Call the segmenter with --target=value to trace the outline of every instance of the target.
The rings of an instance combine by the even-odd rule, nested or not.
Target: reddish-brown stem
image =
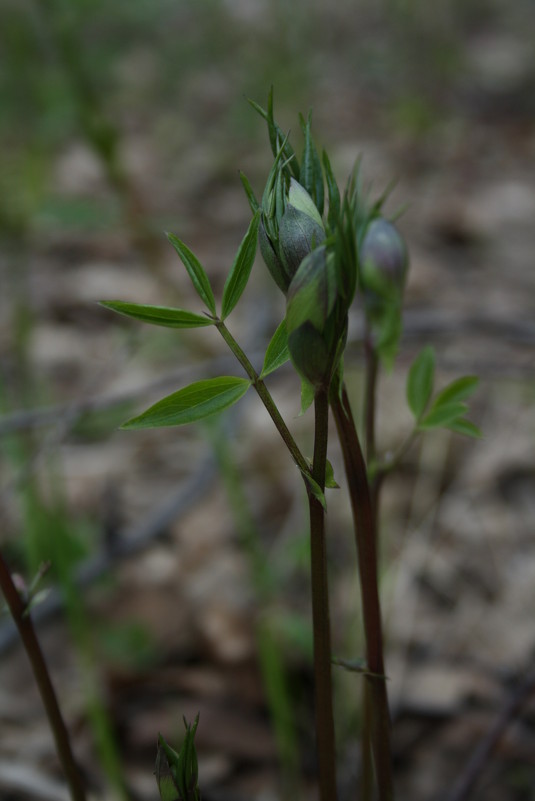
[[[51,681],[47,665],[34,629],[33,624],[25,603],[17,590],[4,558],[0,552],[0,585],[14,621],[17,627],[32,668],[33,674],[38,687],[55,741],[58,755],[61,762],[73,801],[85,801],[86,795],[81,775],[72,751],[68,732],[60,710],[55,691]]]
[[[370,332],[368,330],[364,344],[366,369],[364,406],[366,457],[368,464],[375,459],[375,421],[376,399],[376,391],[379,365],[377,353],[372,341]]]
[[[335,801],[337,796],[336,777],[335,740],[332,700],[331,647],[325,527],[325,514],[323,506],[309,489],[310,526],[311,532],[311,578],[314,645],[315,710],[320,794],[321,801]],[[312,476],[322,491],[324,491],[327,447],[328,413],[328,399],[326,391],[320,390],[315,398],[315,429],[314,452]]]
[[[390,744],[390,724],[384,668],[382,629],[377,574],[377,561],[375,523],[365,463],[345,387],[340,396],[336,390],[331,393],[331,404],[341,445],[349,489],[355,528],[362,602],[367,663],[370,673],[367,677],[371,707],[371,736],[375,770],[380,801],[392,801],[393,791]]]

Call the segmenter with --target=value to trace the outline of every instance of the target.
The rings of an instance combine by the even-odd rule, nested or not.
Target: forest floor
[[[101,162],[82,135],[62,144],[50,166],[51,203],[34,216],[25,230],[0,241],[1,478],[2,547],[21,572],[50,555],[67,604],[53,591],[35,611],[38,630],[79,758],[97,800],[113,798],[98,755],[90,700],[99,697],[111,723],[132,800],[156,799],[153,769],[157,732],[178,745],[183,721],[201,713],[197,739],[203,800],[227,801],[282,799],[280,760],[259,660],[259,632],[268,624],[287,672],[304,798],[315,798],[307,522],[303,484],[261,404],[252,392],[215,425],[135,432],[118,431],[120,422],[166,394],[200,377],[241,373],[212,329],[182,333],[133,324],[96,305],[105,298],[200,309],[185,271],[161,231],[168,228],[183,239],[206,267],[218,296],[250,217],[237,169],[245,171],[260,196],[270,163],[267,140],[237,81],[240,63],[219,72],[206,56],[206,65],[187,76],[184,104],[195,111],[185,120],[158,106],[153,116],[122,110],[120,152],[130,184],[117,199]],[[313,102],[315,135],[327,148],[341,185],[360,153],[364,175],[378,193],[397,177],[388,211],[408,203],[399,224],[411,252],[404,334],[394,370],[380,379],[378,420],[379,448],[383,454],[402,442],[411,423],[404,388],[409,364],[424,345],[435,346],[438,387],[463,374],[481,377],[469,416],[484,431],[481,441],[435,431],[416,444],[385,488],[381,516],[381,576],[396,788],[398,801],[446,799],[474,751],[533,669],[535,650],[535,168],[534,65],[518,12],[514,30],[468,28],[461,45],[466,74],[450,80],[435,119],[425,125],[406,99],[385,113],[364,78],[353,82],[333,53],[345,21],[341,12],[329,52],[322,52],[309,90],[293,88],[297,109],[284,89],[280,115],[299,143],[297,113]],[[6,801],[66,798],[52,740],[24,653],[6,615],[0,622],[0,797]],[[328,491],[328,519],[334,653],[347,660],[363,656],[356,560],[340,453],[333,435],[328,453],[341,489]],[[471,798],[498,801],[535,799],[535,701],[527,696],[482,772]],[[285,309],[258,256],[250,284],[228,325],[257,365]],[[340,801],[355,797],[359,760],[358,737],[361,677],[335,668]],[[311,414],[299,417],[299,385],[288,364],[270,378],[269,386],[306,454],[312,440]],[[345,370],[357,417],[362,409],[361,312],[353,310]],[[136,48],[121,62],[123,99],[138,80],[145,105],[151,92],[151,50]],[[234,143],[220,121],[240,102],[251,119]],[[259,18],[228,2],[226,14],[258,36]],[[255,583],[258,552],[268,578],[266,590]],[[81,220],[85,202],[91,206],[90,220]],[[114,217],[116,200],[127,212]]]

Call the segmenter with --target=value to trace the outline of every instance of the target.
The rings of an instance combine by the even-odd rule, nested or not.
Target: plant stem
[[[58,756],[63,768],[73,801],[85,801],[86,797],[81,775],[72,751],[68,732],[60,710],[57,698],[43,653],[40,646],[26,605],[16,588],[4,558],[0,552],[0,585],[14,621],[19,631],[25,649],[31,664],[34,676],[40,693],[55,741]]]
[[[380,801],[392,801],[393,790],[390,748],[390,724],[384,666],[381,613],[378,588],[375,525],[366,468],[346,390],[343,386],[341,398],[337,390],[332,392],[330,400],[341,445],[350,494],[355,530],[363,613],[367,663],[370,674],[364,679],[368,682],[372,711],[371,736],[376,776]]]
[[[219,332],[250,378],[254,388],[272,419],[299,470],[305,475],[311,476],[310,466],[300,450],[282,417],[275,403],[264,382],[260,377],[244,352],[231,334],[223,321],[217,320],[215,324]]]
[[[267,388],[244,352],[230,333],[223,321],[217,320],[215,324],[223,338],[246,372],[304,478],[309,503],[311,538],[311,573],[314,650],[315,707],[320,794],[320,801],[335,801],[337,796],[336,787],[336,768],[334,722],[332,700],[331,655],[326,546],[325,537],[325,512],[323,506],[315,496],[306,477],[311,476],[323,493],[325,485],[328,433],[328,392],[326,388],[317,391],[315,401],[315,432],[313,466],[312,472],[281,415]]]
[[[370,331],[368,330],[365,337],[364,346],[366,367],[364,409],[366,450],[365,451],[367,464],[370,464],[375,458],[376,445],[375,440],[375,426],[376,392],[379,363],[377,353],[374,347]]]
[[[325,512],[322,505],[312,492],[308,491],[310,515],[312,606],[314,645],[315,709],[320,792],[320,801],[335,801],[337,796],[336,785],[336,765],[334,723],[332,700],[331,652],[325,524]],[[317,392],[315,399],[315,433],[313,467],[312,475],[322,491],[324,491],[328,433],[328,392],[322,389]]]

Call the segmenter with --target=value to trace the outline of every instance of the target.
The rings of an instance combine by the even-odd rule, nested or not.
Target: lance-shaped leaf
[[[205,315],[200,315],[183,309],[160,306],[147,305],[118,301],[101,301],[101,305],[125,316],[147,323],[155,325],[181,329],[208,326],[215,322]]]
[[[474,393],[479,383],[478,377],[474,376],[465,376],[455,380],[449,384],[442,390],[438,394],[434,400],[433,407],[444,404],[464,401]]]
[[[202,380],[194,383],[166,397],[152,406],[140,415],[129,420],[120,427],[124,429],[140,429],[182,425],[195,422],[209,416],[220,412],[236,403],[247,391],[251,383],[248,379],[229,376]]]
[[[461,417],[456,419],[451,423],[446,426],[449,430],[462,435],[480,439],[483,435],[481,430],[472,422],[465,418]]]
[[[252,219],[247,232],[241,243],[232,267],[224,286],[222,302],[222,310],[221,319],[225,319],[237,304],[244,290],[250,275],[256,253],[260,215],[260,211],[257,211]]]
[[[245,174],[240,170],[239,176],[247,196],[252,213],[255,214],[259,210],[260,206],[249,181]]]
[[[325,149],[322,154],[323,164],[327,187],[329,204],[327,221],[330,228],[334,229],[339,219],[341,206],[340,193],[332,169],[328,156]]]
[[[430,346],[426,346],[416,358],[411,366],[408,377],[407,384],[407,398],[410,409],[417,420],[422,416],[429,401],[432,391],[434,382],[435,360],[434,349]]]
[[[258,112],[267,123],[269,137],[273,155],[277,156],[281,143],[283,143],[283,152],[285,160],[288,161],[290,170],[294,178],[299,179],[300,168],[299,163],[294,150],[280,127],[274,119],[273,112],[273,87],[271,87],[268,99],[268,111],[264,109],[257,103],[248,97],[249,104]]]
[[[309,112],[306,122],[300,114],[300,121],[305,140],[304,150],[301,164],[299,181],[305,188],[313,199],[320,214],[323,214],[324,200],[324,191],[323,174],[320,160],[311,133],[311,112]]]
[[[286,325],[286,320],[284,319],[277,328],[267,348],[264,360],[262,371],[259,377],[263,378],[276,370],[290,358],[288,347],[288,341]]]
[[[166,234],[170,242],[177,252],[185,267],[198,294],[214,317],[216,315],[215,298],[207,275],[203,267],[199,261],[189,248],[177,237],[171,233]]]
[[[163,737],[159,734],[155,770],[155,774],[161,801],[180,801],[180,796],[177,785],[175,781],[176,770],[179,762],[179,755],[172,749],[168,746]]]

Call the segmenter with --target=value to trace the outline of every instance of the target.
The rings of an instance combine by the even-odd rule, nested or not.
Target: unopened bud
[[[325,240],[325,232],[321,217],[310,195],[295,179],[291,178],[288,192],[280,200],[275,189],[267,193],[265,199],[267,207],[263,209],[263,216],[259,230],[259,242],[261,253],[268,268],[277,285],[286,293],[292,280],[304,258]]]
[[[377,218],[370,223],[364,238],[360,251],[360,262],[362,266],[362,281],[365,289],[375,290],[374,277],[391,289],[403,290],[408,267],[408,256],[405,243],[401,235],[395,226],[383,218]]]
[[[341,326],[336,306],[337,296],[335,277],[325,247],[321,246],[306,256],[293,279],[288,290],[286,323],[288,335],[288,348],[294,365],[300,374],[315,387],[326,386],[332,375],[340,337],[345,334],[345,325]]]

